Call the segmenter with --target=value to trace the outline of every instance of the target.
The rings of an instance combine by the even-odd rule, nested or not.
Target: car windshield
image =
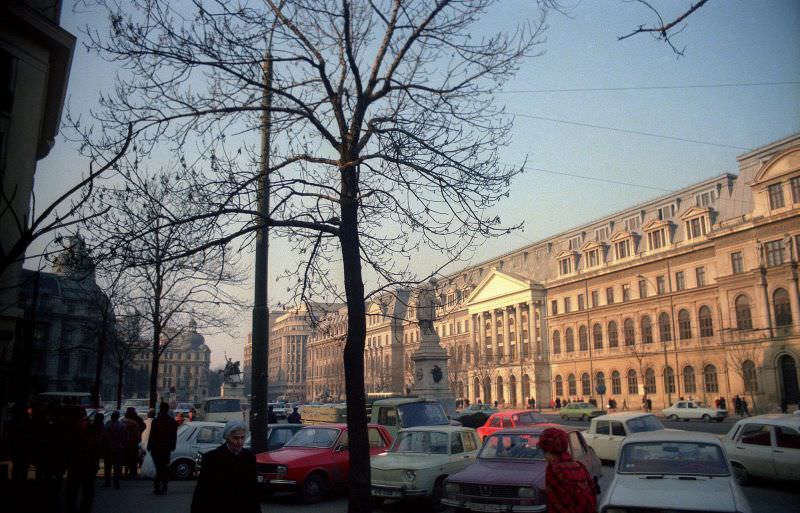
[[[539,436],[528,433],[506,433],[504,434],[496,434],[489,437],[484,444],[478,456],[479,458],[494,459],[544,460],[544,454],[536,445]]]
[[[654,415],[648,415],[640,417],[634,418],[628,421],[629,432],[634,433],[652,431],[657,431],[665,429],[659,420]]]
[[[421,402],[401,405],[398,408],[402,427],[410,427],[436,425],[448,425],[449,421],[444,412],[440,404],[436,402]]]
[[[714,444],[695,442],[648,442],[627,444],[623,448],[619,463],[618,472],[622,474],[673,475],[691,475],[724,476],[729,475],[729,470],[720,447]]]
[[[447,433],[440,432],[420,431],[405,431],[400,432],[390,451],[396,453],[423,453],[448,454],[448,443],[449,439]]]
[[[236,399],[217,399],[213,400],[209,400],[207,404],[207,413],[241,412],[240,404],[240,400]]]
[[[514,419],[517,425],[529,425],[546,422],[546,419],[532,412],[524,412],[514,416]]]
[[[296,433],[284,446],[287,447],[329,448],[334,444],[340,432],[338,429],[328,428],[303,428]]]

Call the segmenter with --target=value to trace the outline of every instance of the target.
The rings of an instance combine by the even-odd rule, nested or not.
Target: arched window
[[[568,379],[567,377],[568,387],[568,392],[570,396],[574,396],[577,395],[576,380],[574,374],[569,374]]]
[[[700,333],[700,337],[709,337],[713,336],[713,321],[711,313],[711,309],[707,306],[703,306],[699,309],[698,318]]]
[[[583,325],[579,327],[579,345],[580,351],[588,351],[588,332],[587,327]]]
[[[635,343],[635,336],[634,323],[632,319],[629,318],[625,319],[623,325],[625,346],[633,346]]]
[[[610,348],[614,348],[618,347],[618,338],[617,325],[615,321],[611,321],[608,325],[608,342]]]
[[[567,328],[565,332],[565,349],[568,354],[574,352],[574,333],[572,328]]]
[[[556,354],[560,354],[561,352],[561,347],[560,334],[557,330],[553,332],[552,339],[553,353]]]
[[[559,397],[563,396],[563,380],[561,376],[557,375],[555,379],[555,394],[558,398]]]
[[[696,393],[695,372],[692,366],[686,366],[683,370],[683,383],[684,393],[688,394],[692,394]]]
[[[599,372],[596,374],[595,383],[596,387],[600,387],[601,385],[605,386],[605,376],[603,372]]]
[[[582,393],[585,397],[591,395],[591,384],[590,377],[588,373],[583,373],[581,377]]]
[[[752,318],[749,298],[745,295],[741,295],[736,298],[735,303],[736,324],[738,330],[752,329]]]
[[[652,394],[656,394],[656,382],[655,373],[652,368],[648,368],[645,372],[645,393]]]
[[[530,378],[528,374],[524,374],[522,377],[522,396],[523,401],[527,401],[527,399],[531,397],[530,384]]]
[[[603,349],[603,341],[602,326],[598,323],[596,323],[593,328],[593,332],[594,348],[597,349]]]
[[[615,395],[620,395],[622,392],[620,373],[617,371],[613,371],[611,375],[612,393]]]
[[[672,337],[671,332],[671,324],[669,315],[665,312],[662,312],[659,316],[658,320],[660,339],[661,342],[666,342],[671,341]]]
[[[758,384],[756,372],[756,368],[754,362],[750,360],[746,360],[742,365],[742,373],[744,384],[745,392],[750,393],[758,393]]]
[[[641,318],[641,336],[643,344],[649,344],[653,342],[652,325],[650,317],[646,315]]]
[[[638,394],[638,384],[636,370],[630,369],[627,374],[628,388],[628,394],[634,395]]]
[[[775,320],[776,326],[780,327],[787,326],[791,326],[792,322],[792,318],[789,295],[785,289],[779,287],[773,294],[773,303]]]
[[[710,364],[704,368],[704,377],[705,393],[717,393],[718,391],[717,371],[714,365]]]
[[[691,339],[692,336],[691,331],[691,324],[690,315],[688,311],[682,308],[678,313],[679,339],[684,340]]]
[[[496,379],[496,396],[498,402],[504,402],[505,397],[504,394],[504,381],[502,376],[498,376]]]
[[[665,387],[668,393],[676,393],[675,378],[674,372],[671,367],[667,366],[664,371],[664,375]]]
[[[473,378],[473,395],[476,401],[480,396],[480,381],[478,377]]]

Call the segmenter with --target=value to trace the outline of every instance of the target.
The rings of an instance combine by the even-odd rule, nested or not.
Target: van
[[[200,403],[200,407],[197,411],[198,420],[213,422],[226,422],[233,420],[246,421],[242,408],[242,402],[239,398],[221,397],[213,397],[205,399]]]
[[[414,397],[406,397],[404,398],[380,399],[372,403],[371,414],[371,423],[383,425],[396,439],[399,429],[420,426],[449,425],[450,421],[441,403]]]
[[[71,392],[55,391],[53,392],[45,392],[39,393],[37,397],[39,401],[46,404],[63,405],[76,405],[85,408],[92,408],[96,407],[92,403],[90,394],[83,392]]]

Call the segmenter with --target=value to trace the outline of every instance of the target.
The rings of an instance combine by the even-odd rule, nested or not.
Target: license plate
[[[473,511],[480,512],[500,512],[500,506],[495,504],[471,503],[469,508]]]
[[[399,497],[401,496],[400,492],[396,490],[377,488],[373,488],[373,495],[385,497]]]
[[[257,482],[262,483],[265,481],[264,477],[260,475],[258,475],[257,478]]]

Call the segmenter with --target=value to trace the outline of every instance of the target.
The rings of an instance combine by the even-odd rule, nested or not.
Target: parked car
[[[475,403],[461,410],[457,415],[453,416],[453,420],[460,422],[463,426],[477,428],[485,424],[487,420],[490,416],[499,410],[487,404]]]
[[[504,410],[493,414],[489,417],[483,426],[477,428],[478,437],[482,441],[488,436],[501,429],[526,426],[548,422],[543,416],[536,412],[531,410]]]
[[[129,407],[133,407],[136,411],[137,415],[145,419],[149,410],[149,399],[145,398],[135,398],[137,399],[130,398],[132,399],[127,399],[122,402],[120,410],[123,414],[127,409]]]
[[[787,414],[768,414],[745,418],[737,422],[723,439],[728,456],[738,481],[743,485],[751,476],[787,480],[800,480],[800,416]]]
[[[601,474],[601,462],[592,449],[587,445],[578,428],[552,424],[538,425],[497,431],[485,440],[475,462],[464,470],[450,476],[445,483],[445,498],[440,502],[459,511],[517,511],[546,512],[545,475],[547,462],[542,451],[536,447],[540,435],[546,428],[558,428],[568,433],[570,444],[569,451],[573,458],[584,465],[597,482]]]
[[[198,420],[218,422],[227,422],[231,420],[246,420],[241,406],[242,401],[238,398],[211,397],[203,400],[200,404],[196,411]]]
[[[382,425],[389,431],[393,438],[397,436],[400,429],[421,426],[433,426],[450,425],[450,421],[441,403],[414,397],[404,397],[402,398],[389,398],[377,400],[372,403],[370,418],[372,423]]]
[[[616,461],[621,443],[625,438],[633,433],[665,430],[663,424],[652,414],[644,412],[619,412],[600,416],[592,419],[589,429],[584,433],[584,437],[589,445],[593,448],[601,460]]]
[[[298,492],[305,503],[317,502],[324,497],[330,487],[347,485],[349,477],[348,433],[346,424],[318,424],[303,426],[282,448],[272,452],[256,454],[258,481],[266,492],[288,490]],[[370,455],[374,456],[388,449],[392,441],[390,433],[382,426],[374,424],[368,424]]]
[[[650,511],[656,504],[659,511],[749,513],[751,508],[734,477],[722,443],[715,434],[674,430],[660,430],[632,434],[623,441],[615,468],[614,477],[599,507],[600,513],[610,513],[622,511]]]
[[[288,441],[302,426],[298,424],[274,424],[268,424],[267,437],[267,452],[276,450],[282,448]],[[222,432],[215,429],[214,435],[216,442],[208,447],[200,447],[195,455],[195,471],[199,472],[201,468],[202,458],[204,454],[223,443]],[[244,446],[250,448],[251,442],[249,434]]]
[[[573,402],[575,403],[570,403],[559,410],[560,417],[565,420],[573,419],[582,420],[588,420],[601,415],[605,415],[606,411],[590,403],[584,402]]]
[[[194,474],[196,463],[195,458],[198,451],[208,451],[220,445],[225,424],[220,422],[196,421],[185,423],[178,428],[176,448],[170,455],[170,471],[174,479],[190,479]],[[154,477],[155,466],[145,463],[142,467],[142,477],[150,478]],[[146,440],[141,443],[146,449]],[[146,459],[152,459],[149,454]],[[248,439],[246,444],[250,444]]]
[[[444,490],[444,482],[447,476],[463,469],[474,461],[480,446],[474,429],[457,426],[421,426],[401,430],[388,452],[379,454],[371,458],[372,497],[375,503],[381,503],[385,498],[398,499],[410,497],[429,497],[435,504],[441,500]]]
[[[701,420],[708,422],[714,420],[721,423],[728,415],[727,409],[704,406],[702,402],[691,400],[681,400],[669,407],[662,410],[662,415],[666,418],[673,421],[682,420],[687,421],[691,419]]]

